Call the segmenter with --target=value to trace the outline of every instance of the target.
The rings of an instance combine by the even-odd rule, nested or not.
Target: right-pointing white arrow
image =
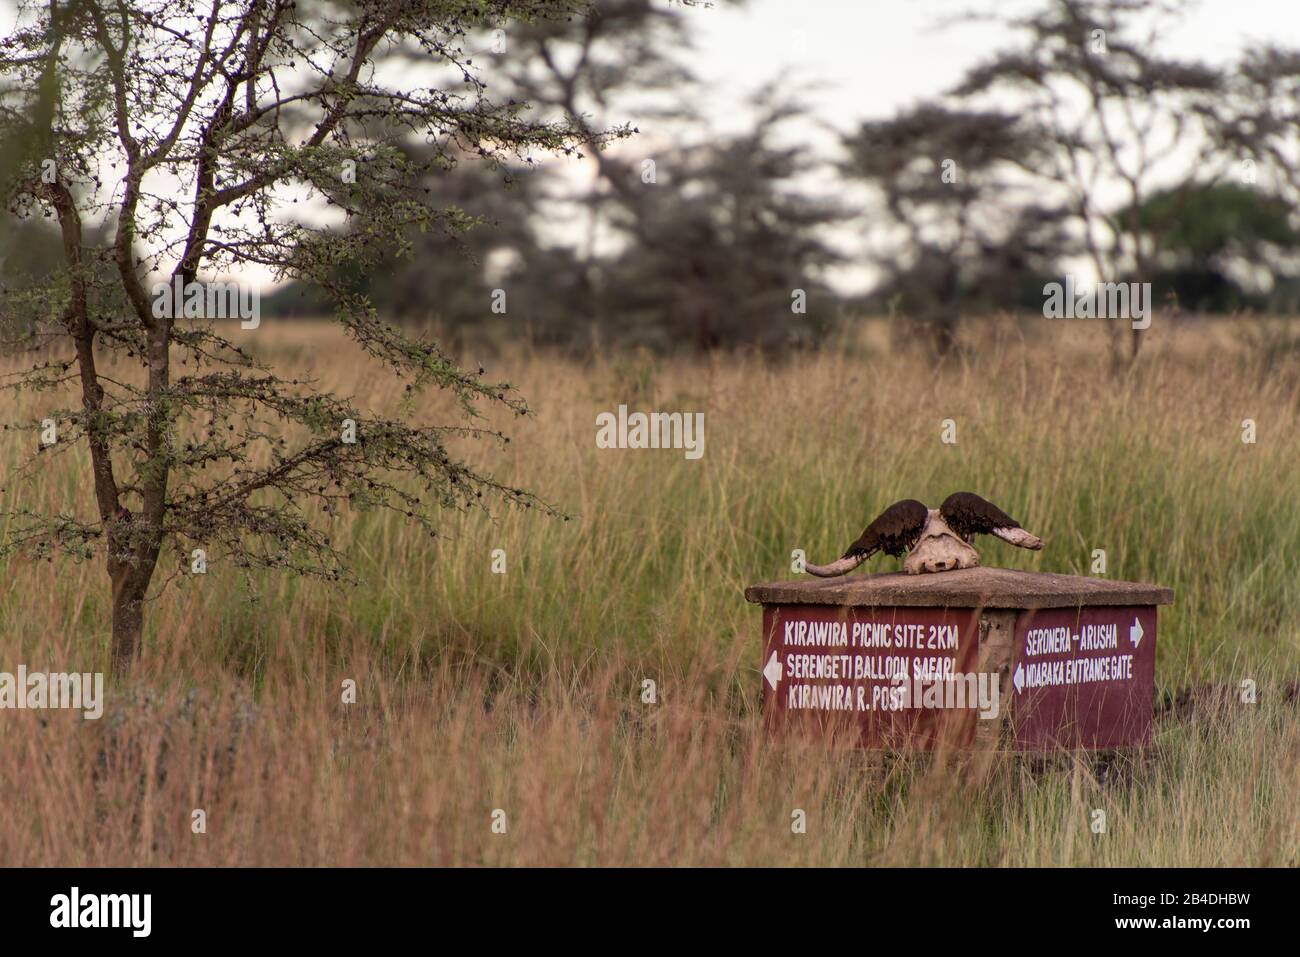
[[[1024,680],[1023,666],[1019,664],[1018,665],[1013,677],[1013,683],[1017,693],[1021,693]]]
[[[777,688],[778,683],[783,676],[783,668],[778,658],[777,652],[773,650],[772,654],[763,671],[765,677],[774,690]]]
[[[1135,618],[1129,630],[1129,636],[1132,643],[1135,647],[1139,645],[1144,633],[1139,620]]]

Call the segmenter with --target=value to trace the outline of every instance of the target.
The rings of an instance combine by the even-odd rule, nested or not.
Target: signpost
[[[1026,611],[1017,616],[1016,656],[1012,672],[1013,718],[1016,746],[1026,750],[1047,750],[1058,747],[1097,749],[1149,744],[1150,739],[1155,669],[1156,608],[1152,606],[1116,606]]]
[[[819,604],[785,609],[770,606],[764,610],[764,703],[768,714],[856,726],[864,746],[933,747],[942,739],[967,744],[975,728],[968,709],[924,708],[924,690],[944,687],[945,680],[975,671],[978,619],[970,610],[897,607],[853,607],[842,609]],[[911,706],[914,687],[920,689],[916,707]]]
[[[979,567],[928,575],[878,574],[825,580],[772,582],[749,587],[746,599],[763,605],[762,676],[765,712],[773,726],[799,724],[852,729],[863,746],[891,748],[994,747],[1003,739],[1016,750],[1135,747],[1149,743],[1153,703],[1157,606],[1174,600],[1171,589],[1146,584]]]

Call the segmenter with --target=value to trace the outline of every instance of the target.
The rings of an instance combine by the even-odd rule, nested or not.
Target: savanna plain
[[[436,539],[394,514],[320,515],[350,557],[358,582],[343,584],[228,568],[215,554],[206,576],[179,576],[149,604],[143,657],[128,678],[107,677],[103,718],[59,711],[0,712],[0,861],[7,865],[1300,865],[1300,724],[1293,685],[1300,676],[1300,339],[1293,325],[1246,321],[1155,323],[1135,365],[1113,373],[1103,323],[973,322],[946,361],[890,339],[885,323],[864,322],[834,348],[784,357],[661,358],[631,354],[570,359],[516,345],[486,358],[487,376],[509,380],[530,403],[532,416],[487,415],[512,441],[457,446],[469,461],[563,509],[568,521],[526,509],[444,514]],[[1080,754],[1038,759],[1006,752],[891,756],[855,750],[832,738],[769,734],[760,709],[760,611],[742,599],[746,584],[790,576],[794,548],[821,562],[837,555],[887,503],[909,496],[934,504],[961,488],[992,498],[1047,541],[1039,554],[991,541],[981,547],[984,564],[1089,575],[1095,549],[1106,550],[1106,576],[1172,586],[1177,601],[1161,611],[1157,656],[1158,718],[1151,748],[1103,764]],[[109,591],[101,560],[34,562],[20,553],[0,561],[0,670],[108,671]],[[433,392],[411,397],[327,322],[273,322],[235,336],[279,372],[306,375],[363,406],[425,422],[454,421],[453,403]],[[37,444],[33,431],[0,432],[0,506],[94,515],[84,448],[44,457],[29,480],[14,480]],[[618,408],[706,413],[704,456],[689,461],[680,450],[597,449],[595,416]],[[71,394],[6,396],[5,421],[30,421]],[[1243,680],[1258,688],[1255,705],[1238,700]],[[943,419],[956,423],[956,444],[941,442]],[[1105,833],[1090,828],[1094,808],[1106,811]],[[206,811],[206,833],[193,833],[193,810]],[[894,559],[875,557],[868,570],[896,570]],[[355,681],[356,703],[343,703],[345,681]],[[794,811],[804,811],[806,832],[791,830]]]

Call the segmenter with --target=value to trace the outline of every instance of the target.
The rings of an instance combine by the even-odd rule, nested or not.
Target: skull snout
[[[979,566],[979,554],[969,545],[963,541],[950,529],[936,510],[930,510],[928,522],[919,539],[904,560],[903,571],[908,574],[934,573]]]

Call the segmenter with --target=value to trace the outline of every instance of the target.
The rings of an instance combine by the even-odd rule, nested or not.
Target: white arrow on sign
[[[1129,636],[1132,643],[1135,647],[1139,645],[1144,633],[1139,620],[1135,617],[1134,621],[1129,630]]]
[[[1024,681],[1023,665],[1018,664],[1013,677],[1013,683],[1017,693],[1021,692]]]
[[[765,677],[773,689],[775,690],[784,673],[776,651],[773,652],[763,671]]]

